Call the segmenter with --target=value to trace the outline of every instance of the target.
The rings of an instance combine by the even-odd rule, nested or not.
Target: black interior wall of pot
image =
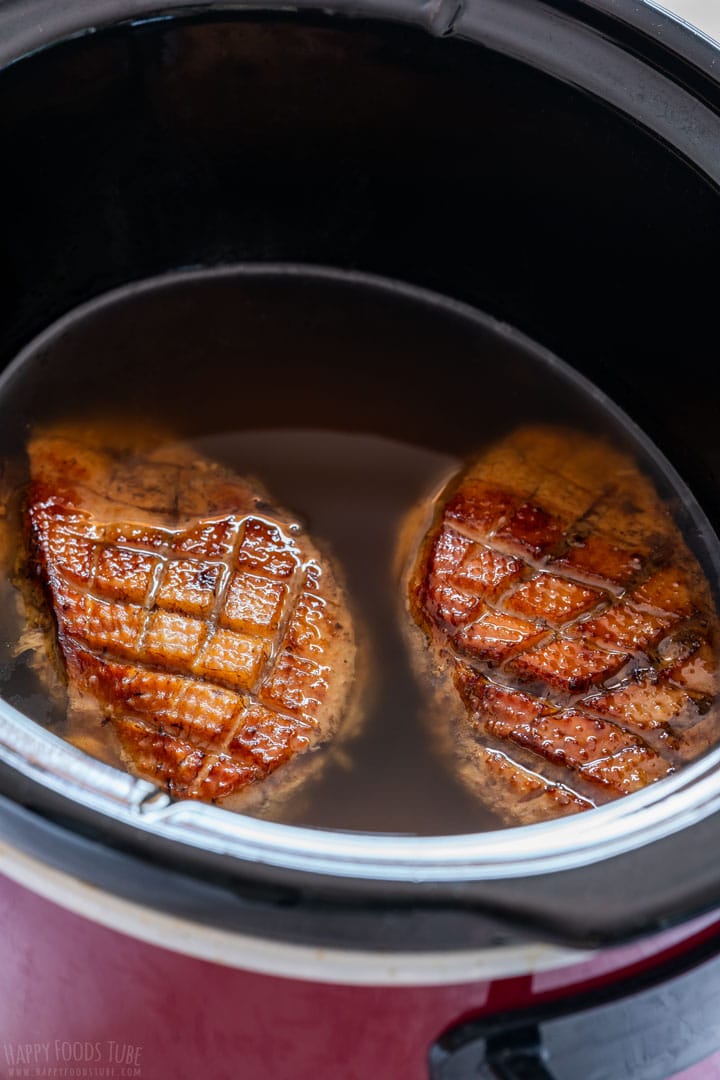
[[[119,28],[72,41],[24,60],[0,74],[0,283],[0,358],[4,361],[54,317],[112,285],[182,266],[249,260],[296,260],[373,271],[429,286],[475,304],[521,328],[587,373],[629,411],[675,463],[718,525],[720,521],[720,454],[716,332],[720,203],[716,190],[667,148],[594,98],[475,45],[386,24],[258,15],[211,21],[165,21]],[[452,395],[452,357],[441,357],[438,376]]]

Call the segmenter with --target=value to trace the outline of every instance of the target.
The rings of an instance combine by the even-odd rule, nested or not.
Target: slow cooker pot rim
[[[270,11],[289,13],[305,11],[353,17],[377,17],[415,24],[436,35],[448,35],[461,32],[467,12],[477,6],[474,0],[431,0],[421,3],[411,0],[335,0],[330,4],[321,4],[314,0],[295,0],[291,5],[279,0],[169,0],[75,0],[71,4],[59,5],[52,0],[1,0],[0,15],[3,32],[0,36],[0,67],[16,62],[51,45],[116,25],[145,23],[195,15],[203,16]],[[615,27],[629,28],[662,45],[716,80],[720,63],[716,43],[698,27],[665,8],[656,0],[484,0],[483,15],[501,5],[515,22],[526,11],[545,9],[590,23],[596,13]]]

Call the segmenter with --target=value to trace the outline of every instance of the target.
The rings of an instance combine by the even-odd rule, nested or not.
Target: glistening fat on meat
[[[177,444],[169,451],[119,451],[94,437],[60,429],[36,435],[29,445],[31,480],[25,512],[31,575],[52,611],[59,657],[66,675],[71,713],[90,712],[112,724],[125,762],[132,772],[158,783],[174,795],[243,805],[251,797],[275,795],[304,776],[315,748],[335,737],[351,706],[355,664],[354,632],[345,596],[329,560],[287,512],[274,505],[260,488]]]
[[[529,427],[516,430],[450,482],[431,511],[429,525],[417,540],[407,582],[411,647],[429,692],[442,702],[432,715],[452,745],[457,769],[474,792],[510,823],[527,823],[592,807],[654,783],[708,748],[718,735],[718,619],[704,574],[651,484],[632,459],[600,439],[553,427]]]

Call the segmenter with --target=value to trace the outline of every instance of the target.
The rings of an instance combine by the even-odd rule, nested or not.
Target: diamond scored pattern
[[[622,681],[614,692],[604,689],[636,657],[653,648],[692,608],[687,588],[664,569],[643,579],[644,561],[637,552],[596,534],[571,543],[567,523],[532,503],[473,479],[462,485],[447,503],[429,557],[423,600],[433,622],[453,643],[459,658],[455,681],[464,699],[489,734],[530,750],[553,763],[564,765],[616,795],[626,793],[668,772],[671,765],[642,740],[648,732],[668,726],[657,719],[671,702],[670,718],[698,716],[697,707],[683,690],[670,687],[655,693],[657,700]],[[560,699],[558,704],[502,684],[512,678],[531,687],[541,683]],[[586,703],[576,697],[590,693]]]
[[[458,693],[460,709],[435,718],[455,743],[459,777],[509,824],[526,824],[587,808],[645,787],[704,752],[720,740],[720,620],[706,576],[653,484],[630,454],[608,437],[574,429],[569,416],[561,425],[523,424],[493,444],[447,483],[408,579],[410,612],[427,638],[425,659],[436,677]]]
[[[176,793],[218,800],[271,772],[294,753],[303,751],[328,687],[327,670],[322,663],[330,615],[327,601],[319,594],[320,566],[302,563],[297,545],[278,525],[252,517],[201,522],[182,532],[121,524],[98,528],[92,520],[74,515],[71,532],[57,515],[34,514],[34,525],[53,562],[55,594],[66,637],[76,641],[84,671],[96,691],[110,700],[120,692],[127,714],[113,720],[121,743],[143,773],[143,766]]]

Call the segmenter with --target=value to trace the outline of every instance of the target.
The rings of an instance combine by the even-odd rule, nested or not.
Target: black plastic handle
[[[547,1052],[543,1045],[541,1032],[538,1024],[531,1024],[527,1027],[517,1028],[511,1025],[507,1030],[494,1033],[467,1032],[466,1028],[476,1025],[466,1025],[449,1033],[430,1051],[430,1080],[529,1080],[555,1080],[555,1076],[546,1067]],[[454,1042],[455,1031],[469,1035],[457,1045],[449,1046],[447,1042]]]
[[[429,1073],[431,1080],[579,1080],[665,1080],[720,1050],[720,942],[715,937],[684,954],[624,982],[534,1008],[480,1018],[448,1030],[429,1051]]]
[[[501,1037],[490,1038],[486,1043],[485,1050],[486,1059],[485,1066],[488,1078],[495,1080],[555,1080],[546,1066],[547,1053],[542,1043],[541,1031],[536,1024],[525,1028],[513,1030],[511,1044]]]

